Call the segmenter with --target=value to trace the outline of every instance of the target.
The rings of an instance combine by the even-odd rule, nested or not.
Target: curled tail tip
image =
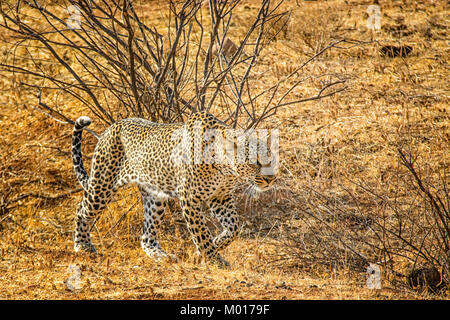
[[[79,129],[81,129],[85,127],[90,125],[92,121],[89,117],[85,116],[80,116],[75,122],[75,127]]]

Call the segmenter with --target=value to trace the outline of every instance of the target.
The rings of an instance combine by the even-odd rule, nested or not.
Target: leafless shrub
[[[372,223],[371,219],[364,215],[360,214],[346,202],[346,198],[337,194],[320,192],[312,188],[304,188],[303,192],[297,192],[294,197],[292,214],[282,222],[281,227],[280,248],[279,256],[275,260],[287,262],[302,268],[313,269],[317,266],[323,266],[327,268],[336,268],[340,269],[347,268],[358,271],[364,271],[371,260],[363,248],[367,246],[364,232]]]
[[[117,1],[106,1],[68,0],[50,4],[35,0],[3,1],[0,7],[1,26],[13,34],[15,41],[9,44],[7,58],[0,63],[0,69],[14,74],[19,73],[29,76],[21,85],[48,91],[56,90],[76,99],[107,125],[119,119],[132,116],[142,117],[155,121],[169,122],[182,121],[184,116],[196,110],[209,110],[217,105],[218,116],[234,127],[252,127],[276,113],[277,108],[330,96],[345,89],[345,79],[341,77],[329,81],[319,88],[316,95],[296,100],[289,100],[290,94],[305,80],[298,77],[299,71],[327,50],[347,44],[358,46],[358,42],[340,39],[320,48],[311,58],[294,68],[277,82],[262,88],[253,85],[258,76],[253,73],[269,40],[287,25],[289,12],[280,11],[281,2],[264,0],[244,33],[236,33],[233,27],[235,9],[241,1],[199,1],[169,2],[167,6],[167,20],[165,28],[158,28],[142,18],[143,9],[129,0]],[[72,123],[70,116],[39,99],[39,104],[45,113],[65,123]],[[64,67],[65,74],[51,72],[54,64]],[[72,26],[68,22],[75,11],[77,20]],[[15,61],[29,61],[25,67]],[[230,43],[234,43],[233,50],[229,51]]]
[[[398,153],[401,165],[408,171],[402,178],[400,187],[408,194],[414,196],[414,201],[406,204],[381,196],[382,203],[394,213],[389,217],[385,215],[378,221],[376,234],[383,239],[377,249],[384,256],[385,266],[395,274],[399,273],[396,269],[395,260],[400,257],[408,261],[409,269],[408,274],[409,284],[413,286],[428,287],[432,290],[445,287],[450,278],[450,196],[448,188],[447,175],[444,168],[443,172],[439,172],[436,180],[431,176],[421,175],[417,168],[417,161],[418,157],[411,152],[398,147]],[[440,277],[435,276],[439,269]],[[376,196],[381,197],[378,193],[372,193]]]
[[[335,179],[335,187],[328,191],[320,191],[316,186],[304,187],[292,196],[291,213],[281,223],[283,230],[278,247],[280,251],[274,260],[288,261],[304,268],[311,268],[318,265],[348,269],[363,272],[370,263],[376,263],[383,268],[385,277],[396,285],[422,289],[427,288],[436,293],[446,287],[450,279],[450,217],[449,213],[450,197],[448,187],[448,173],[444,170],[434,175],[422,175],[418,169],[418,157],[403,148],[398,148],[399,167],[393,171],[394,178],[389,181],[389,188],[372,186],[365,182],[346,179],[346,183],[342,183]]]
[[[450,273],[450,232],[450,217],[449,213],[450,197],[445,169],[435,174],[421,175],[417,169],[425,164],[417,164],[418,156],[413,153],[410,148],[406,149],[399,147],[397,151],[401,167],[397,168],[396,178],[390,187],[393,191],[377,190],[361,182],[354,182],[361,196],[371,198],[372,208],[376,208],[376,213],[371,213],[372,225],[370,229],[371,236],[365,239],[365,243],[371,247],[372,254],[385,269],[387,276],[391,276],[392,283],[405,284],[413,288],[422,288],[427,287],[433,291],[444,288],[448,284]],[[436,274],[440,274],[438,282]]]

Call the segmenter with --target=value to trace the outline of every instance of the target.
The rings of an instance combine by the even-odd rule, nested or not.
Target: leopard
[[[235,239],[239,231],[239,217],[236,207],[236,190],[239,185],[246,184],[261,193],[272,188],[276,179],[271,162],[261,163],[258,155],[256,161],[237,161],[238,156],[249,152],[248,147],[239,149],[238,136],[232,137],[230,126],[204,110],[190,114],[184,122],[172,123],[161,123],[139,118],[128,118],[116,121],[105,130],[98,138],[91,161],[90,174],[84,168],[81,147],[83,129],[90,125],[92,121],[88,116],[81,116],[75,121],[72,137],[72,157],[75,174],[84,192],[76,210],[75,227],[73,238],[75,252],[84,251],[96,253],[96,248],[91,239],[90,232],[98,216],[110,203],[118,189],[128,184],[136,185],[141,195],[144,212],[144,221],[140,241],[143,251],[154,260],[168,259],[178,260],[176,256],[168,253],[160,246],[158,232],[171,199],[177,199],[188,231],[196,248],[197,255],[226,267],[230,264],[218,253]],[[214,237],[207,225],[205,209],[218,220],[221,229]],[[227,139],[205,139],[209,131]],[[220,152],[216,146],[226,140],[224,152]],[[219,158],[223,161],[212,161]],[[201,157],[194,157],[200,153]]]

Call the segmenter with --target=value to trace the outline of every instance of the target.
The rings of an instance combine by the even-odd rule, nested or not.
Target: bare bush
[[[410,151],[399,148],[398,152],[400,163],[408,171],[402,177],[399,189],[404,190],[407,195],[413,195],[413,201],[406,204],[399,201],[390,199],[370,190],[365,189],[381,200],[381,202],[393,214],[380,217],[374,232],[380,240],[379,244],[375,248],[383,258],[384,264],[388,270],[397,275],[399,266],[395,262],[402,258],[408,262],[409,269],[407,274],[410,286],[427,287],[432,290],[443,288],[450,281],[450,196],[448,188],[447,175],[446,171],[439,172],[436,179],[431,176],[422,176],[417,169],[417,156]],[[435,276],[437,272],[441,277]]]
[[[335,268],[364,272],[371,262],[383,267],[385,277],[393,284],[418,289],[427,289],[436,292],[446,287],[450,279],[450,227],[448,177],[445,168],[436,174],[424,175],[416,168],[426,166],[418,163],[418,158],[413,152],[397,148],[399,166],[393,173],[395,179],[389,180],[389,188],[375,187],[363,181],[355,181],[344,178],[346,183],[341,183],[335,178],[336,186],[327,192],[321,191],[316,187],[304,187],[291,196],[291,212],[281,224],[282,230],[277,260],[286,261],[304,268],[311,268],[318,265]]]
[[[0,63],[1,70],[29,75],[29,80],[20,84],[48,91],[54,90],[75,98],[106,124],[110,124],[119,119],[132,116],[142,117],[154,121],[171,122],[182,121],[184,116],[196,110],[209,110],[214,107],[219,117],[234,127],[253,127],[274,114],[281,107],[330,96],[345,89],[343,77],[336,77],[324,83],[315,95],[296,100],[291,99],[289,95],[307,79],[299,77],[299,72],[312,61],[329,49],[347,43],[354,45],[358,42],[339,39],[324,47],[277,82],[263,88],[253,85],[262,72],[254,73],[266,46],[286,25],[289,12],[280,10],[281,3],[264,0],[247,26],[245,32],[235,30],[235,10],[241,1],[200,1],[168,2],[165,27],[157,27],[151,23],[154,17],[144,19],[145,8],[129,0],[119,1],[105,1],[69,0],[50,5],[36,0],[2,2],[0,9],[2,19],[0,25],[13,34],[16,41],[9,44],[8,58]],[[72,123],[70,116],[39,99],[40,106],[48,114],[63,122]],[[65,74],[52,72],[54,63],[64,67]],[[15,61],[28,61],[25,67]],[[230,43],[234,43],[233,50],[229,50]]]

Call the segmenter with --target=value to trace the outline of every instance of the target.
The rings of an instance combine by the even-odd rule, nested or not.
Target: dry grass
[[[165,220],[161,240],[163,247],[181,257],[178,263],[156,263],[147,258],[138,244],[142,221],[141,204],[133,187],[123,190],[97,223],[92,237],[100,253],[95,257],[73,252],[72,231],[75,208],[82,195],[75,179],[70,158],[71,127],[60,124],[33,109],[37,102],[34,91],[19,85],[25,75],[1,74],[0,81],[0,286],[0,298],[7,299],[306,299],[423,299],[448,298],[448,293],[437,295],[410,290],[384,279],[381,290],[367,290],[365,270],[356,271],[349,265],[329,265],[287,258],[287,228],[306,233],[321,225],[304,217],[301,209],[305,200],[291,196],[307,194],[306,189],[332,194],[345,202],[342,186],[358,195],[357,187],[349,181],[360,181],[375,189],[393,193],[400,164],[394,146],[403,145],[413,146],[419,155],[418,163],[423,173],[431,179],[449,165],[448,66],[448,7],[446,1],[411,1],[406,4],[394,1],[380,1],[382,30],[375,32],[366,29],[368,1],[335,1],[287,2],[285,6],[293,9],[287,31],[278,34],[268,47],[257,72],[265,72],[260,81],[262,87],[292,72],[292,66],[301,63],[333,40],[341,37],[379,42],[346,50],[333,49],[309,66],[301,76],[314,76],[291,95],[293,100],[311,94],[326,77],[313,77],[324,73],[344,75],[350,87],[339,95],[322,100],[288,107],[280,111],[264,125],[280,128],[281,175],[283,187],[246,206],[243,198],[241,205],[245,223],[241,236],[223,254],[232,264],[228,271],[206,264],[193,264],[194,247],[187,236],[179,215],[175,212]],[[52,92],[44,93],[47,100],[74,118],[87,113],[72,100]],[[381,57],[379,50],[383,44],[409,44],[414,51],[406,58]],[[66,283],[69,265],[78,265],[82,273],[81,290],[67,291]],[[248,1],[248,5],[238,8],[236,14],[245,26],[247,15],[255,12],[257,1]],[[164,23],[164,17],[157,9],[158,1],[145,4],[156,23]],[[2,31],[0,54],[6,59],[12,35]],[[380,208],[360,194],[369,215],[379,215]],[[95,138],[86,134],[83,153],[89,157],[95,144]],[[402,194],[403,199],[414,202],[412,195]]]

